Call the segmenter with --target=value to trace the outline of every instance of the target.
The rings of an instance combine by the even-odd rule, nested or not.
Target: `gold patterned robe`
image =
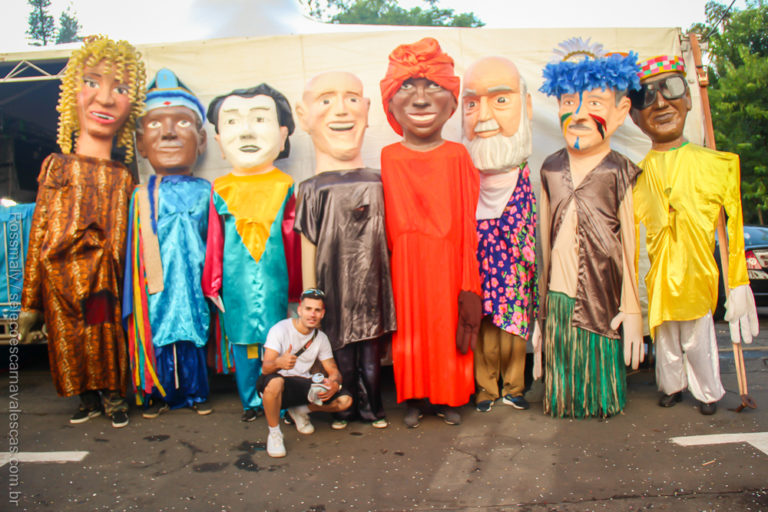
[[[51,154],[44,162],[38,180],[39,185],[36,208],[32,222],[22,298],[22,311],[38,310],[43,312],[48,332],[48,348],[51,372],[59,396],[73,396],[88,390],[118,390],[124,397],[127,385],[128,363],[125,337],[121,322],[119,283],[122,279],[129,204],[135,181],[124,165],[114,161],[76,155]]]

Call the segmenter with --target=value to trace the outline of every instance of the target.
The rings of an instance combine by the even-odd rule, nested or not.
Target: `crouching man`
[[[315,430],[309,419],[309,413],[313,411],[338,412],[346,410],[352,405],[353,400],[346,390],[342,391],[341,376],[333,357],[330,343],[326,335],[318,329],[325,312],[325,294],[318,289],[307,289],[301,295],[297,318],[284,319],[273,326],[268,333],[264,349],[262,373],[256,386],[262,397],[264,411],[269,429],[267,452],[270,457],[282,457],[286,455],[282,434],[279,427],[280,409],[287,409],[299,432],[303,434],[311,434]],[[328,376],[321,383],[325,390],[316,395],[322,402],[321,406],[309,401],[309,392],[313,384],[310,371],[316,360],[320,361]]]

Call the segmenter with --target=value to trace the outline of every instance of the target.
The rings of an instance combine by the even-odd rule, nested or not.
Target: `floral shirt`
[[[536,200],[532,191],[529,168],[526,164],[521,171],[515,189],[500,218],[477,220],[477,231],[479,239],[478,250],[478,259],[481,267],[483,310],[485,315],[492,315],[493,324],[506,331],[527,339],[531,325],[531,320],[536,318],[538,293],[535,256],[535,231],[537,220]]]

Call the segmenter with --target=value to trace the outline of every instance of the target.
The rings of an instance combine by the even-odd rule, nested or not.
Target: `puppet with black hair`
[[[294,231],[295,204],[293,179],[273,165],[276,159],[289,156],[288,136],[295,130],[289,103],[283,95],[265,83],[249,89],[239,89],[214,99],[208,107],[207,118],[216,128],[216,139],[222,149],[222,155],[233,167],[231,172],[215,180],[211,196],[205,266],[203,274],[203,291],[220,309],[221,344],[218,349],[222,361],[220,370],[234,365],[238,389],[244,409],[243,421],[253,421],[261,408],[261,400],[256,390],[256,382],[261,372],[262,353],[269,329],[286,315],[289,296],[298,298],[301,288],[300,241]]]

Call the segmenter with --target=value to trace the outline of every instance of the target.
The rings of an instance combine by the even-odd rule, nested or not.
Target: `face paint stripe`
[[[605,119],[604,119],[599,116],[593,114],[589,114],[589,115],[595,122],[597,126],[597,128],[603,140],[605,139],[605,130],[607,125]]]
[[[567,132],[568,127],[572,121],[572,113],[567,113],[562,115],[561,118],[561,126],[564,137],[565,136]]]

